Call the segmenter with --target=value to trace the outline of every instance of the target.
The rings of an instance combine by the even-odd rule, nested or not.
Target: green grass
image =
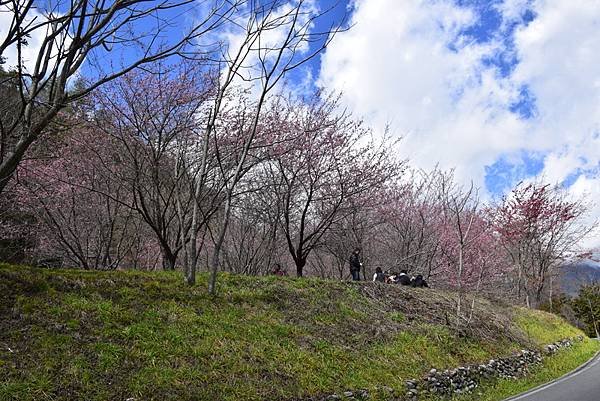
[[[453,310],[452,294],[440,291],[385,286],[372,283],[353,283],[304,278],[251,277],[221,274],[216,298],[206,294],[206,275],[199,275],[198,285],[192,288],[185,285],[180,274],[173,272],[89,272],[74,270],[46,270],[0,264],[0,400],[123,400],[129,398],[149,400],[290,400],[360,388],[374,389],[382,384],[401,391],[406,379],[418,377],[433,367],[443,369],[509,354],[517,349],[582,334],[552,315],[497,305],[484,300],[478,301],[472,328],[456,331],[450,323]]]
[[[546,345],[562,339],[575,337],[583,334],[581,331],[565,322],[562,318],[550,313],[538,310],[534,310],[523,308],[515,308],[516,312],[516,317],[515,321],[518,327],[526,334],[527,338],[540,346]]]
[[[590,359],[596,352],[600,351],[600,342],[588,339],[580,343],[577,343],[570,349],[560,351],[552,357],[544,359],[543,364],[532,371],[527,377],[516,380],[509,380],[503,379],[493,383],[489,383],[474,394],[454,398],[455,401],[499,401],[521,393],[569,373]]]

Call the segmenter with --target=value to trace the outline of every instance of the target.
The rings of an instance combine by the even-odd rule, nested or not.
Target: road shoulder
[[[562,382],[570,379],[576,376],[590,368],[596,364],[600,362],[600,351],[597,351],[590,359],[575,369],[553,380],[535,387],[531,389],[519,394],[503,400],[504,401],[518,401]]]

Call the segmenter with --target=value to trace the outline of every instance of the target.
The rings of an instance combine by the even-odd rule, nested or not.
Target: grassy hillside
[[[221,275],[218,297],[208,297],[205,288],[206,277],[201,275],[197,287],[187,287],[178,273],[51,271],[0,264],[0,400],[192,400],[290,400],[358,388],[374,388],[381,384],[400,390],[405,380],[417,376],[433,367],[440,369],[508,354],[517,349],[543,344],[582,333],[554,316],[544,313],[478,301],[471,330],[452,330],[453,293],[386,285],[286,278]]]

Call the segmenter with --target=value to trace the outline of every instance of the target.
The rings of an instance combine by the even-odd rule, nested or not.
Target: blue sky
[[[343,92],[345,105],[379,132],[390,126],[391,134],[402,138],[398,152],[417,168],[429,169],[437,166],[456,170],[456,177],[465,184],[474,181],[484,199],[496,199],[507,193],[520,181],[538,179],[567,188],[574,197],[586,196],[591,200],[600,197],[600,72],[600,3],[579,0],[315,0],[321,9],[335,8],[312,29],[319,32],[344,19],[351,30],[339,34],[322,55],[288,77],[289,85]],[[589,221],[600,218],[600,207],[596,204],[591,211]]]
[[[351,30],[339,34],[327,51],[287,77],[290,87],[303,86],[302,90],[321,88],[345,93],[349,107],[377,130],[389,123],[393,133],[406,139],[407,155],[417,167],[427,168],[438,163],[445,168],[464,169],[464,180],[472,179],[492,197],[498,197],[520,180],[543,174],[549,179],[568,186],[575,185],[580,176],[592,178],[598,169],[598,158],[574,148],[585,146],[585,135],[597,139],[600,123],[594,112],[584,128],[565,125],[569,120],[579,121],[579,113],[598,110],[598,89],[580,93],[573,91],[569,94],[588,104],[574,104],[564,121],[555,120],[562,110],[548,110],[543,106],[554,101],[550,95],[562,95],[561,86],[571,88],[579,67],[592,86],[596,85],[594,76],[586,77],[586,67],[577,63],[593,64],[595,58],[569,59],[568,53],[561,59],[565,46],[556,46],[557,57],[544,60],[545,52],[552,52],[552,42],[573,36],[574,46],[566,45],[576,53],[588,49],[600,54],[600,39],[596,27],[600,22],[600,5],[584,0],[308,0],[329,13],[318,20],[312,32],[326,31],[330,25],[344,21]],[[193,7],[168,11],[164,14],[175,26],[164,37],[171,42],[201,17]],[[105,67],[128,61],[134,48],[129,47],[103,54],[99,63]],[[553,174],[545,160],[572,160],[564,174]],[[578,32],[587,29],[590,43],[577,49]],[[565,65],[563,69],[536,71],[536,62],[541,68],[556,62]],[[457,157],[447,156],[457,146],[473,148],[471,152],[460,151]],[[529,54],[525,48],[533,41],[535,54]],[[554,128],[545,126],[543,122],[559,127],[557,131],[547,135]],[[431,64],[448,65],[448,68],[432,68]],[[36,38],[32,36],[30,48],[35,48]],[[576,141],[561,141],[564,135]],[[84,68],[84,75],[95,69]],[[557,13],[563,21],[555,22]]]
[[[498,6],[503,0],[456,0],[456,6],[472,10],[475,17],[472,22],[455,33],[455,40],[448,43],[448,49],[455,50],[466,40],[482,44],[501,41],[503,47],[502,50],[482,59],[482,64],[495,70],[500,77],[509,77],[518,63],[518,58],[515,52],[514,35],[517,30],[535,20],[536,15],[531,2],[525,2],[520,18],[508,24],[504,23],[502,13]],[[520,150],[512,154],[502,155],[491,164],[484,166],[485,172],[484,187],[494,197],[501,196],[520,180],[537,175],[542,171],[544,153]],[[351,20],[354,12],[353,1],[319,0],[320,9],[331,9],[327,18],[321,19],[315,29],[319,30],[326,29],[330,23],[335,23],[347,19],[347,25],[361,23],[360,19]],[[519,89],[519,94],[510,104],[509,110],[523,120],[535,117],[536,113],[535,96],[527,85],[522,85]],[[301,83],[308,73],[315,78],[319,76],[321,61],[320,56],[301,70],[293,72],[288,79],[292,85]],[[571,175],[565,184],[569,185],[575,181]]]
[[[459,22],[460,27],[456,29],[444,27],[442,31],[448,35],[442,39],[449,50],[456,53],[459,58],[466,48],[491,46],[495,48],[481,55],[477,65],[462,76],[468,83],[457,90],[457,97],[463,96],[465,87],[470,88],[473,82],[481,82],[491,72],[498,81],[509,81],[513,77],[522,57],[515,41],[515,36],[537,21],[539,2],[529,1],[514,2],[479,0],[433,1],[398,1],[404,5],[418,3],[417,7],[426,10],[429,6],[433,11],[428,16],[441,19],[435,23],[443,24],[444,15],[436,15],[436,11],[446,12],[450,9],[467,11],[470,15],[466,21]],[[521,179],[537,175],[542,172],[544,166],[543,159],[550,149],[529,149],[516,146],[505,154],[499,152],[496,158],[481,166],[485,174],[484,185],[492,195],[498,195]],[[526,80],[518,79],[519,83],[513,81],[511,89],[515,92],[506,103],[504,111],[512,115],[524,125],[540,117],[535,91]],[[361,7],[367,8],[364,1],[357,1],[357,10],[354,14],[353,24],[357,27],[362,23]],[[406,7],[399,6],[391,10],[388,6],[388,11],[402,13]],[[514,7],[509,20],[503,7]],[[312,65],[313,71],[321,67]],[[572,176],[566,183],[574,182]],[[407,43],[416,38],[407,38]],[[423,35],[431,34],[426,30]],[[423,75],[423,79],[432,78]],[[383,12],[380,17],[386,17]],[[486,136],[482,131],[481,136]]]
[[[308,0],[323,9],[335,6],[328,16],[312,27],[313,32],[321,31],[346,16],[351,29],[338,35],[322,55],[287,77],[288,87],[299,92],[319,88],[342,93],[344,106],[380,133],[388,126],[392,135],[402,138],[398,150],[399,156],[407,158],[415,168],[430,169],[438,165],[445,169],[455,168],[456,177],[467,185],[472,180],[486,199],[499,197],[520,181],[540,178],[547,182],[564,185],[574,196],[600,200],[600,9],[600,2],[585,0]],[[171,40],[179,33],[179,27],[190,24],[194,19],[192,12],[176,16],[177,27],[165,38]],[[121,53],[115,52],[101,62],[117,62],[128,57],[127,50]],[[600,206],[596,205],[590,214],[590,219],[600,219]],[[39,38],[31,37],[30,47],[34,48]],[[0,13],[0,34],[4,24]]]
[[[600,197],[600,68],[600,2],[582,0],[354,0],[351,16],[352,29],[337,38],[326,51],[312,73],[318,86],[342,92],[347,107],[380,131],[388,124],[392,134],[402,138],[399,153],[417,168],[455,168],[457,177],[466,184],[473,180],[485,198],[498,198],[520,181],[538,179],[564,186],[575,197],[586,196],[592,201]],[[596,204],[590,212],[590,222],[600,218],[600,207]]]

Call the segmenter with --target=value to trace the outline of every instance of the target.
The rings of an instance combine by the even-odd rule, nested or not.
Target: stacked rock
[[[536,350],[528,350],[524,349],[511,356],[490,360],[486,363],[475,365],[462,366],[457,368],[440,371],[432,369],[422,379],[412,379],[405,382],[404,392],[399,397],[391,387],[382,387],[394,400],[415,401],[422,395],[430,393],[445,395],[449,398],[454,394],[471,393],[484,381],[498,378],[509,379],[515,379],[525,376],[529,371],[530,367],[540,364],[543,359],[542,353]],[[370,399],[368,390],[359,390],[357,391],[345,391],[340,395],[334,394],[318,400],[329,401],[345,400],[350,401],[366,400]],[[543,348],[545,354],[550,355],[562,348],[571,347],[575,342],[583,341],[583,337],[580,336],[574,339],[565,339],[548,345]]]
[[[418,387],[421,393],[434,393],[448,395],[465,393],[469,393],[479,386],[481,381],[496,378],[501,378],[514,379],[525,375],[528,371],[531,365],[539,364],[542,360],[541,354],[537,351],[523,350],[512,356],[493,360],[484,364],[463,366],[455,369],[440,371],[433,369],[421,380]],[[411,386],[407,383],[407,387],[410,391]]]
[[[573,345],[571,340],[567,339],[559,341],[558,341],[552,344],[547,345],[544,350],[547,354],[553,354],[562,348],[567,348],[572,346]],[[583,338],[580,336],[575,339],[581,342]]]

